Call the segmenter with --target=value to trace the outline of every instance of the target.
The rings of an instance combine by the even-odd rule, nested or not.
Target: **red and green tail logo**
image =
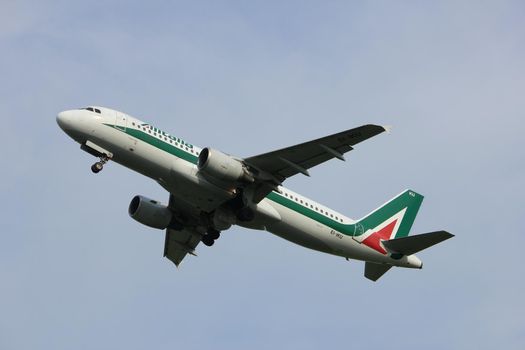
[[[411,190],[407,190],[357,222],[356,225],[363,234],[354,237],[354,239],[383,254],[387,253],[381,242],[387,240],[408,236],[416,216],[423,200],[423,196]]]

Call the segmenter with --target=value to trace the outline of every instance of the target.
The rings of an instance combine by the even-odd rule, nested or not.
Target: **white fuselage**
[[[185,205],[192,214],[198,216],[201,211],[208,212],[211,208],[232,198],[234,192],[216,186],[199,175],[197,166],[193,160],[197,158],[201,149],[151,126],[126,114],[107,108],[95,107],[100,113],[84,109],[61,112],[57,118],[60,127],[77,142],[83,144],[88,141],[111,153],[111,160],[153,179],[173,195],[181,205]],[[279,187],[280,194],[275,191],[256,205],[255,218],[252,222],[238,224],[249,228],[265,230],[285,239],[305,247],[342,257],[406,267],[420,267],[421,263],[413,256],[408,256],[395,260],[364,245],[350,236],[341,233],[315,220],[272,199],[277,196],[319,213],[344,224],[353,224],[353,220],[347,217],[283,187]],[[147,140],[135,137],[136,132],[149,135]]]

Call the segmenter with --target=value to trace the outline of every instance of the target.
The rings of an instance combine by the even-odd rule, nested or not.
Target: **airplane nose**
[[[63,131],[64,130],[71,129],[71,124],[72,118],[71,114],[73,114],[69,111],[64,111],[59,113],[58,114],[56,119],[57,121],[57,123]]]

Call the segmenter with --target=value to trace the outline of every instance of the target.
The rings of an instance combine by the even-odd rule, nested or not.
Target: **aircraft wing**
[[[202,236],[197,232],[193,230],[184,228],[186,229],[179,231],[171,229],[166,229],[166,234],[164,250],[164,256],[173,262],[178,267],[181,262],[187,254],[195,255],[195,249],[201,240]]]
[[[259,171],[272,176],[268,181],[273,183],[273,189],[271,185],[259,184],[258,195],[256,195],[255,201],[260,200],[268,193],[283,182],[287,178],[300,173],[310,177],[308,170],[313,167],[333,158],[344,160],[343,154],[353,149],[353,146],[365,140],[388,130],[385,127],[376,125],[369,124],[304,143],[244,159],[245,163]]]

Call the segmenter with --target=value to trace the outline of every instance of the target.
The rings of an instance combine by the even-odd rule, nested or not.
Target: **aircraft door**
[[[124,131],[126,131],[127,123],[127,116],[123,113],[117,111],[116,114],[116,118],[115,125],[117,129]]]

